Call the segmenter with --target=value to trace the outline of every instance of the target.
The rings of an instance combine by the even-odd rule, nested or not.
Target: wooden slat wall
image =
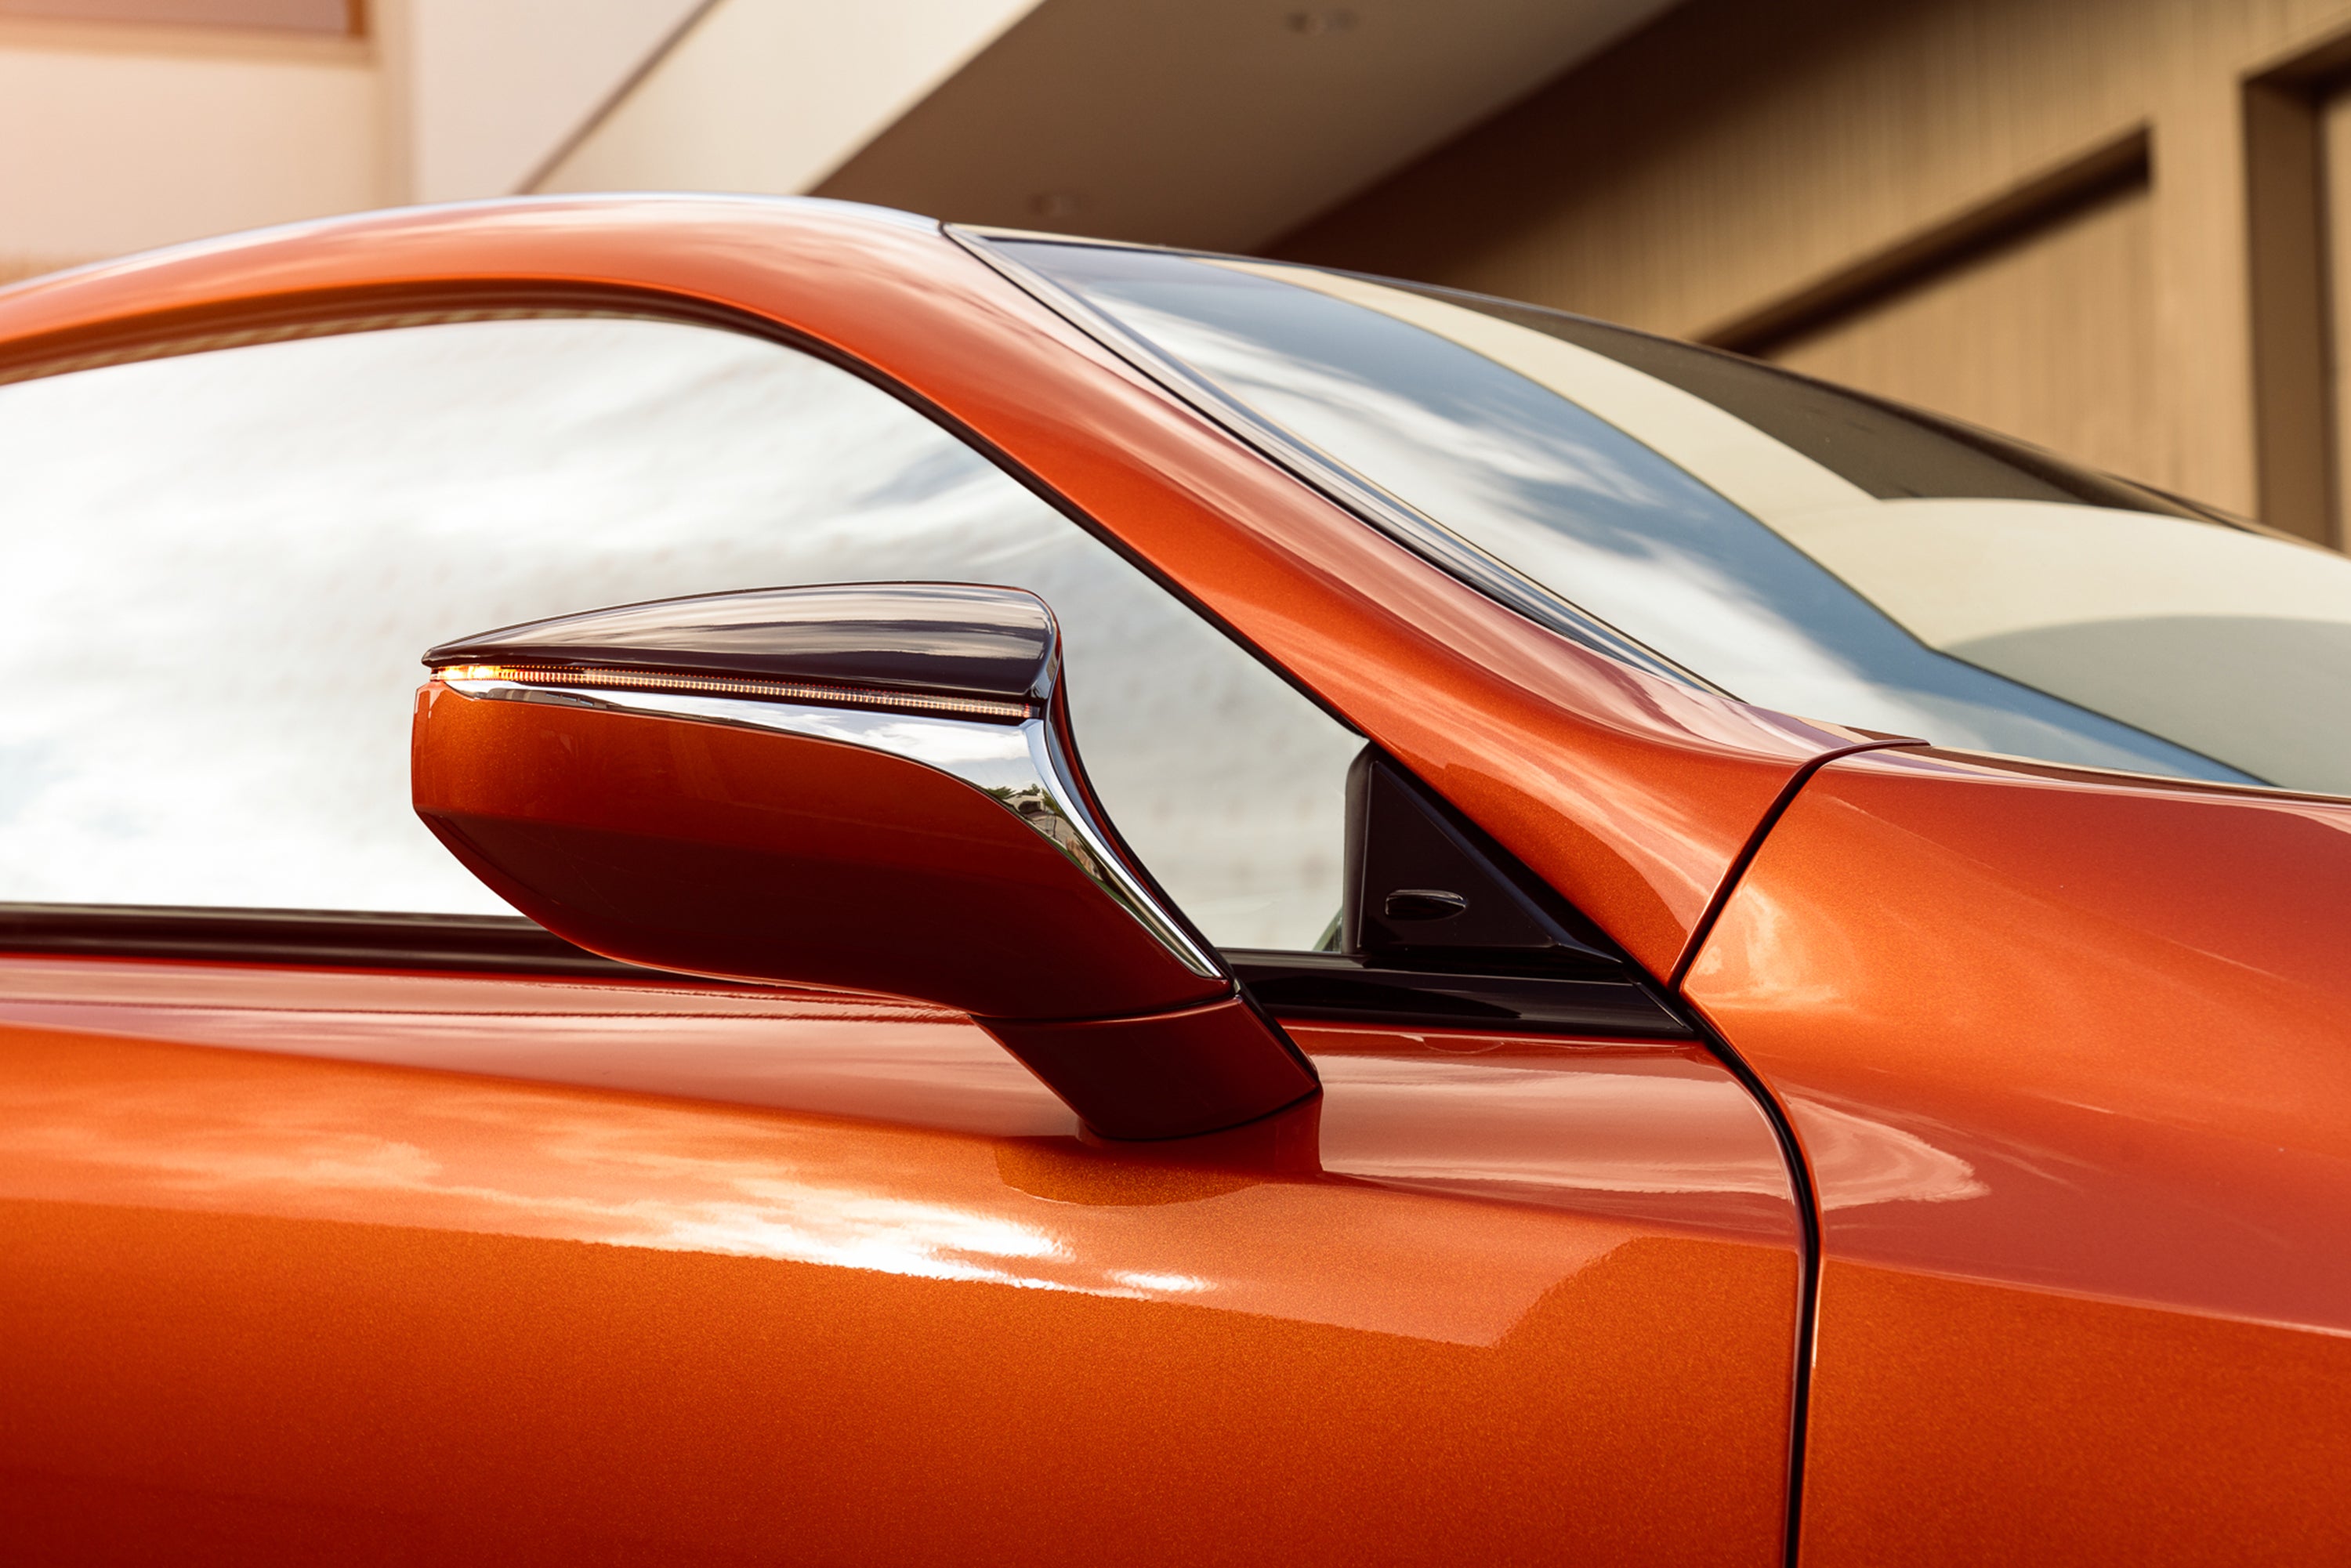
[[[2351,91],[2326,95],[2320,110],[2323,273],[2331,306],[2325,324],[2327,414],[2331,438],[2331,506],[2336,543],[2351,539]]]
[[[2247,124],[2255,84],[2337,53],[2351,32],[2351,0],[1695,0],[1479,129],[1285,238],[1275,254],[1533,299],[1657,330],[1761,349],[2250,513],[2271,501],[2283,527],[2331,535],[2329,486],[2299,437],[2265,453],[2257,436],[2256,237],[2291,244],[2294,225],[2255,225]],[[2128,145],[2144,149],[2141,193],[2043,217],[1989,253],[1973,240],[1938,262],[1932,244]],[[2289,396],[2311,432],[2328,428],[2304,378],[2272,375],[2269,405]],[[2269,339],[2268,361],[2319,330],[2307,313]],[[1757,332],[1800,305],[1802,338]],[[1900,263],[1902,287],[1886,292],[1888,261]]]
[[[1766,351],[1764,356],[1811,374],[1945,413],[2015,435],[2114,472],[2145,475],[2163,467],[2163,455],[2153,437],[2159,420],[2151,200],[2144,187],[2118,192],[2055,219]]]

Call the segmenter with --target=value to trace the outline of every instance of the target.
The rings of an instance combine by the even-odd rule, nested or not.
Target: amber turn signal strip
[[[445,682],[493,681],[544,688],[611,689],[730,696],[955,716],[1002,723],[1021,723],[1035,716],[1031,705],[1013,701],[914,693],[880,688],[627,670],[475,664],[435,667],[434,676]]]

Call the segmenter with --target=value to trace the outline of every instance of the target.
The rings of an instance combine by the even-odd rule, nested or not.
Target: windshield
[[[2241,526],[2221,515],[1993,436],[1733,357],[1523,306],[1295,267],[1124,248],[1008,239],[996,242],[1284,438],[1458,548],[1464,542],[1718,689],[1782,711],[1964,748],[2228,782],[2351,794],[2351,559]]]

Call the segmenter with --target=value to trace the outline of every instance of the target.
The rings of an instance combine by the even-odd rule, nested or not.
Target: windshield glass
[[[1992,436],[1738,359],[1529,308],[1301,267],[1143,250],[1009,240],[998,244],[1205,382],[1207,390],[1417,519],[1499,561],[1698,677],[1740,698],[1809,716],[1970,749],[2223,781],[2351,794],[2351,559],[2234,524],[2220,515]]]

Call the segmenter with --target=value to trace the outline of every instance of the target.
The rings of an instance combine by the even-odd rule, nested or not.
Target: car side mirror
[[[1059,630],[1044,601],[1018,589],[946,584],[878,584],[773,590],[658,601],[511,627],[434,647],[414,714],[413,800],[423,821],[470,871],[517,909],[581,947],[632,963],[701,976],[893,993],[967,1010],[1102,1136],[1179,1137],[1241,1124],[1312,1095],[1318,1084],[1303,1056],[1240,990],[1226,964],[1165,898],[1108,826],[1079,765],[1061,681]]]

